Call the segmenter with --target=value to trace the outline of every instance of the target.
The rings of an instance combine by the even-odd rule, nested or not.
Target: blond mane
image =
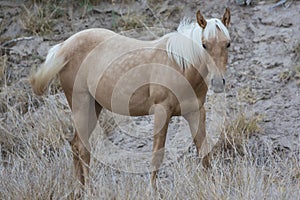
[[[173,59],[180,67],[184,70],[190,66],[197,66],[201,65],[206,62],[207,57],[208,59],[207,53],[202,46],[202,35],[204,39],[214,38],[218,39],[218,35],[217,33],[219,29],[226,37],[226,38],[230,39],[229,33],[227,29],[224,25],[220,20],[216,18],[211,19],[207,20],[207,24],[204,30],[199,26],[197,22],[191,22],[188,18],[181,21],[177,29],[177,32],[171,33],[167,43],[167,47],[166,47],[168,54],[169,58]]]

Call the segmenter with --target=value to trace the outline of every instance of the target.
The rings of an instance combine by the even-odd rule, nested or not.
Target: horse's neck
[[[191,85],[194,89],[200,86],[207,85],[206,81],[207,79],[208,72],[206,66],[195,67],[191,66],[187,68],[183,71],[183,74],[188,81],[189,81]]]

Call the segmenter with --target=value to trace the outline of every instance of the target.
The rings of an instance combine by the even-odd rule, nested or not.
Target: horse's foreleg
[[[89,173],[90,155],[91,148],[90,147],[89,138],[96,125],[99,114],[101,110],[101,107],[93,98],[89,99],[89,103],[85,103],[81,102],[82,103],[80,107],[75,107],[73,104],[72,112],[73,112],[75,127],[76,131],[73,139],[70,143],[72,147],[74,163],[75,170],[75,174],[79,181],[84,185],[86,184]]]
[[[156,176],[159,168],[163,160],[164,154],[165,149],[164,149],[166,138],[168,126],[171,116],[171,112],[167,109],[161,105],[157,105],[155,109],[154,116],[154,134],[153,139],[154,137],[153,146],[152,162],[151,165],[152,165],[151,184],[153,189],[156,189]]]
[[[195,143],[198,155],[200,156],[200,154],[205,155],[202,161],[204,167],[208,167],[210,165],[208,148],[206,138],[206,127],[205,123],[206,117],[206,112],[204,106],[202,106],[200,110],[186,114],[184,117],[188,122],[190,128],[194,143]]]

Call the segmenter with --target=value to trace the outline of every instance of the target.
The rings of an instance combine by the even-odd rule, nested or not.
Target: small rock
[[[269,69],[275,68],[281,66],[283,66],[283,64],[284,63],[275,61],[274,63],[267,63],[263,65],[264,68]]]
[[[241,49],[241,47],[239,46],[234,46],[233,49],[235,52],[239,52]]]
[[[270,118],[264,117],[263,120],[263,122],[271,122],[272,120]]]
[[[256,36],[256,37],[253,38],[253,42],[255,43],[259,43],[257,42],[261,41],[261,38]]]
[[[143,148],[145,145],[145,143],[140,143],[142,144],[138,144],[137,147],[138,148]]]

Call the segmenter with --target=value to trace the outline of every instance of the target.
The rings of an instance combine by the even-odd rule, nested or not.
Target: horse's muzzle
[[[211,79],[211,89],[216,93],[221,93],[225,91],[225,86],[226,82],[224,78],[220,77],[221,78],[215,78]]]

